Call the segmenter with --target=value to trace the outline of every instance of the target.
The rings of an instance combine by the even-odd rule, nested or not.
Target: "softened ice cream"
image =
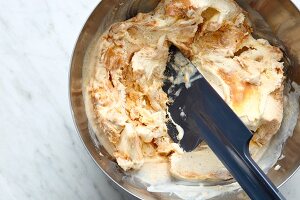
[[[250,152],[255,156],[259,149],[266,145],[279,128],[282,120],[283,106],[283,85],[284,77],[283,72],[282,53],[277,47],[271,46],[265,39],[254,39],[251,34],[252,31],[244,11],[233,0],[162,0],[154,11],[147,13],[140,13],[131,19],[113,24],[97,41],[96,47],[97,55],[96,62],[92,65],[93,71],[88,79],[88,83],[83,85],[85,93],[85,103],[88,114],[89,120],[101,143],[116,161],[123,170],[139,170],[147,163],[167,163],[168,169],[171,175],[176,178],[192,181],[207,180],[224,180],[232,178],[229,173],[206,145],[201,145],[192,152],[186,153],[168,136],[166,124],[168,120],[167,111],[169,100],[166,93],[162,89],[169,48],[172,44],[177,46],[192,62],[220,95],[254,134],[250,147]]]

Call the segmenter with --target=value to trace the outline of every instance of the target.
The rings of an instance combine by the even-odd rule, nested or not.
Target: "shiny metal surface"
[[[87,149],[90,154],[99,167],[110,179],[126,191],[141,199],[178,199],[168,194],[156,193],[150,193],[141,185],[135,185],[125,179],[122,170],[110,159],[105,150],[100,146],[95,145],[89,128],[82,95],[82,68],[85,55],[89,45],[91,44],[96,35],[100,34],[114,22],[123,20],[132,16],[139,12],[145,12],[153,9],[160,0],[102,0],[100,4],[94,10],[84,26],[76,44],[71,62],[69,90],[70,99],[74,120],[81,138]],[[300,14],[296,7],[288,0],[247,0],[247,2],[261,14],[277,36],[284,44],[289,53],[291,61],[291,65],[287,72],[288,78],[300,83]],[[296,171],[300,164],[300,125],[299,119],[293,135],[289,138],[284,146],[283,153],[286,157],[276,163],[282,167],[277,171],[273,169],[269,171],[268,175],[275,184],[280,186]],[[236,194],[233,196],[223,197],[220,199],[237,199]],[[100,151],[103,156],[100,156]]]

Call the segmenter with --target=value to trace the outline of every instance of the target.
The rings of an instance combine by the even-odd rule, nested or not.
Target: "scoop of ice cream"
[[[168,135],[166,125],[167,119],[167,106],[169,102],[167,95],[162,89],[169,48],[171,44],[176,45],[193,62],[208,81],[254,134],[250,148],[257,149],[262,145],[266,144],[279,128],[282,118],[282,83],[284,79],[281,60],[282,54],[279,49],[270,45],[266,40],[260,39],[256,40],[251,35],[251,29],[247,23],[243,12],[233,0],[162,0],[154,11],[136,16],[126,21],[113,24],[101,37],[94,46],[91,57],[95,59],[89,63],[94,71],[90,75],[88,84],[84,85],[84,94],[88,117],[101,143],[115,159],[124,170],[141,169],[145,163],[153,161],[158,162],[164,156],[163,162],[169,161],[171,174],[177,178],[196,181],[201,180],[214,180],[231,178],[228,173],[209,148],[200,147],[189,153],[183,152],[179,145],[174,143]]]
[[[199,37],[193,44],[194,48],[197,53],[193,56],[192,61],[197,65],[199,70],[208,80],[216,90],[225,100],[246,125],[252,132],[261,132],[253,139],[261,144],[265,144],[276,131],[278,129],[282,119],[282,83],[284,78],[283,73],[283,65],[280,61],[282,54],[280,50],[270,45],[267,41],[262,39],[256,40],[244,30],[238,27],[231,26],[230,28],[226,27],[221,28],[217,31]],[[260,129],[263,124],[268,124],[269,127],[275,126],[272,131]]]

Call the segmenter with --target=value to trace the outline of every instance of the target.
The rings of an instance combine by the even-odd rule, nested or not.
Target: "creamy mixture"
[[[85,103],[89,119],[101,143],[116,160],[119,166],[126,171],[130,170],[137,171],[143,170],[153,162],[165,165],[172,177],[189,181],[218,180],[226,180],[232,177],[206,145],[201,145],[191,153],[184,152],[179,145],[173,142],[168,135],[166,125],[167,119],[167,109],[169,101],[167,95],[162,89],[169,47],[175,45],[196,65],[198,69],[220,95],[254,134],[250,147],[250,152],[254,155],[266,146],[272,137],[278,130],[282,121],[283,105],[283,74],[282,53],[278,48],[271,46],[265,39],[254,39],[251,35],[251,28],[242,9],[233,0],[162,0],[154,11],[144,14],[139,14],[135,17],[123,22],[113,24],[99,39],[96,46],[97,56],[97,62],[92,66],[93,72],[84,86],[85,96]]]

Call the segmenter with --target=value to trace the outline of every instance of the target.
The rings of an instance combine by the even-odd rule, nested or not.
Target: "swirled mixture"
[[[179,145],[173,142],[168,135],[166,125],[167,119],[168,96],[162,89],[169,48],[172,44],[176,46],[196,65],[198,69],[252,132],[254,136],[250,145],[251,152],[254,154],[269,141],[279,128],[282,120],[283,106],[283,72],[282,53],[277,47],[273,47],[265,39],[254,39],[251,35],[251,29],[245,13],[233,0],[162,0],[154,11],[145,14],[141,13],[126,21],[113,24],[97,41],[95,50],[97,58],[91,67],[93,72],[88,79],[88,83],[84,85],[85,101],[89,119],[98,138],[107,151],[115,158],[119,166],[125,170],[139,170],[147,163],[165,163],[172,176],[180,179],[197,181],[202,180],[225,180],[232,177],[205,144],[200,146],[192,152],[184,152]]]

